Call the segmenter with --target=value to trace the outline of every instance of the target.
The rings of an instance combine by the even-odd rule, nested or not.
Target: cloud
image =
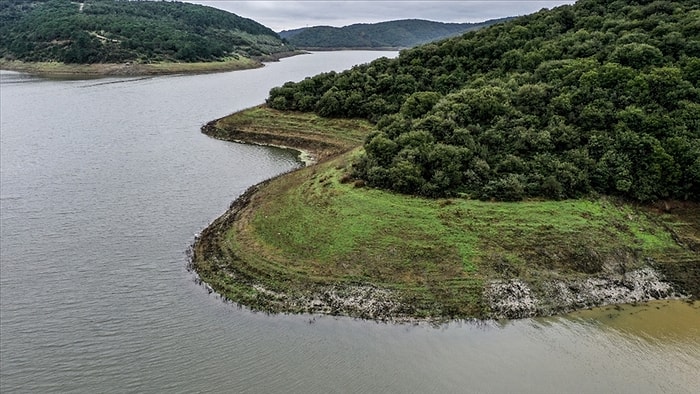
[[[283,0],[273,1],[229,0],[188,0],[188,2],[202,4],[226,10],[240,16],[252,19],[276,31],[318,25],[343,26],[356,23],[373,23],[401,19],[424,19],[443,22],[477,22],[509,16],[524,15],[538,11],[543,8],[551,8],[565,4],[573,4],[574,0],[521,1],[515,0],[502,1],[440,0],[436,1],[400,0],[364,0],[354,1],[342,0],[320,1],[312,0],[290,1]]]

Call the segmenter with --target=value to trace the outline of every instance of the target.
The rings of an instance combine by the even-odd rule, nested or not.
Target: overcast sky
[[[416,0],[325,0],[304,0],[300,1],[286,0],[263,1],[258,0],[184,0],[188,2],[202,4],[230,11],[240,16],[252,19],[278,32],[284,30],[310,26],[325,25],[340,27],[356,23],[372,23],[391,20],[406,19],[423,19],[442,22],[480,22],[491,19],[529,14],[544,8],[551,8],[565,4],[574,4],[574,0],[536,1],[523,0],[497,1],[450,0],[446,1]]]

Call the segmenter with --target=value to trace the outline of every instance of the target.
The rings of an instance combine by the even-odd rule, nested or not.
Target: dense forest
[[[700,200],[700,2],[693,0],[672,1],[628,0],[579,0],[576,4],[543,11],[443,41],[402,51],[397,59],[382,59],[339,73],[327,73],[272,89],[267,104],[281,110],[313,111],[324,117],[361,117],[376,122],[378,131],[367,137],[362,156],[354,163],[355,176],[371,186],[431,197],[454,196],[503,200],[577,198],[593,194],[613,195],[636,201],[647,202],[662,199]]]
[[[153,62],[162,61],[179,61],[183,62],[210,61],[239,56],[252,57],[290,50],[275,32],[256,22],[221,10],[194,4],[175,2],[102,0],[86,0],[82,2],[74,2],[67,0],[3,0],[0,5],[0,57],[12,60],[35,61],[58,61],[68,63],[113,63],[129,61]]]
[[[293,45],[304,48],[406,48],[458,35],[473,30],[494,24],[503,20],[494,20],[478,23],[445,23],[414,19],[392,21],[369,24],[355,24],[339,28],[328,26],[317,26],[280,32],[280,36],[286,39]]]

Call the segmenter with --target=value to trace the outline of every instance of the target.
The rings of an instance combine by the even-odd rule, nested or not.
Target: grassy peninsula
[[[339,73],[329,72],[271,89],[267,105],[208,124],[204,131],[219,138],[296,146],[318,154],[320,163],[254,186],[233,204],[230,210],[205,231],[195,245],[193,265],[203,280],[219,293],[239,303],[267,311],[318,312],[381,319],[513,318],[560,313],[589,306],[674,297],[697,297],[700,292],[700,40],[698,1],[579,0],[576,4],[545,10],[442,41],[402,51],[397,59],[380,59]]]
[[[373,129],[365,120],[325,119],[309,113],[286,113],[259,106],[210,123],[203,129],[207,134],[229,140],[271,143],[264,135],[273,135],[287,146],[297,147],[327,160],[255,186],[233,203],[231,209],[203,232],[194,247],[193,267],[203,281],[224,297],[257,310],[338,314],[381,320],[437,320],[458,318],[517,317],[554,314],[604,303],[642,301],[648,298],[700,294],[696,281],[699,273],[700,219],[698,204],[678,204],[667,209],[623,203],[620,199],[606,197],[557,201],[492,202],[458,198],[438,199],[410,196],[364,187],[362,181],[351,178],[352,162],[359,152],[362,136]],[[671,282],[659,282],[646,268],[665,275]],[[504,284],[512,294],[495,294]],[[501,303],[510,296],[511,305]],[[527,291],[518,283],[527,283]],[[340,150],[346,153],[329,155]]]
[[[260,67],[262,62],[298,53],[292,46],[288,45],[272,30],[252,20],[210,7],[178,2],[91,0],[72,2],[68,0],[9,0],[0,5],[0,63],[0,68],[49,75],[132,75],[224,71]]]

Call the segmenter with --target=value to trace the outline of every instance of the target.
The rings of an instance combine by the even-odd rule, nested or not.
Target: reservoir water
[[[253,183],[300,166],[293,152],[212,140],[198,131],[205,122],[263,102],[271,87],[329,70],[341,70],[380,56],[396,56],[396,52],[320,52],[281,60],[260,69],[207,75],[81,80],[51,80],[2,71],[0,87],[0,392],[84,392],[191,393],[195,392],[318,393],[341,392],[406,393],[696,393],[700,387],[700,305],[676,301],[587,311],[564,317],[507,322],[453,323],[442,326],[385,324],[342,318],[312,316],[266,315],[225,303],[194,281],[194,275],[186,270],[186,251],[196,233],[225,211],[231,201]]]

